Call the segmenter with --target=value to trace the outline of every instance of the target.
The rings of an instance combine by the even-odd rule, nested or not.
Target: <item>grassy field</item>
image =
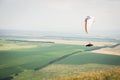
[[[79,53],[74,55],[73,55],[59,61],[42,69],[37,71],[29,70],[24,71],[18,76],[14,76],[14,79],[12,80],[30,80],[28,79],[35,80],[80,80],[78,79],[82,80],[108,80],[110,79],[105,79],[106,76],[110,77],[108,76],[110,75],[106,75],[109,74],[113,76],[114,77],[111,77],[110,76],[111,80],[120,80],[117,78],[120,78],[118,74],[119,72],[120,74],[120,65],[119,60],[120,62],[120,57],[118,56],[106,55],[102,54],[88,53]],[[116,71],[115,72],[115,73],[112,73],[112,71]],[[90,79],[86,78],[87,75]],[[118,69],[118,73],[116,73],[116,72]],[[117,77],[115,79],[114,75],[115,76]],[[98,78],[96,79],[94,78],[96,77]],[[100,76],[98,77],[96,76]],[[26,74],[28,75],[25,75]],[[97,75],[94,75],[95,74]]]
[[[83,74],[82,74],[71,76],[64,77],[60,78],[55,78],[51,80],[120,80],[120,75],[119,77],[120,73],[120,69],[113,69],[115,70],[104,71],[90,72]]]
[[[59,64],[68,64],[79,65],[92,63],[99,64],[114,65],[120,65],[120,63],[117,61],[120,61],[120,56],[110,55],[104,54],[100,54],[89,52],[85,52],[87,51],[81,53],[74,55],[73,55],[62,60],[56,63]]]
[[[38,68],[44,65],[49,63],[51,61],[57,58],[62,56],[79,50],[83,50],[81,46],[71,45],[66,45],[50,43],[33,42],[29,42],[28,40],[28,42],[18,41],[11,41],[1,40],[0,43],[1,47],[0,52],[0,78],[4,78],[12,75],[16,73],[18,73],[28,69],[35,70],[33,69]],[[13,48],[9,48],[8,45],[11,47]],[[33,47],[28,47],[29,46],[35,46]],[[20,48],[16,48],[16,46],[18,47]],[[3,49],[6,48],[8,49]],[[27,49],[26,47],[27,46]]]
[[[51,80],[56,79],[65,80],[62,78],[65,78],[67,80],[66,78],[69,76],[69,77],[73,75],[78,75],[78,76],[82,74],[82,75],[90,73],[92,74],[95,72],[102,71],[105,73],[104,71],[109,71],[113,70],[113,71],[120,68],[120,62],[119,64],[120,59],[120,56],[116,56],[103,54],[98,54],[87,51],[85,50],[88,50],[96,48],[97,47],[88,47],[77,45],[59,44],[44,42],[25,41],[14,41],[4,40],[0,40],[0,79],[4,79],[4,80],[8,77],[11,76],[14,78],[11,80]],[[75,78],[74,76],[73,79]]]

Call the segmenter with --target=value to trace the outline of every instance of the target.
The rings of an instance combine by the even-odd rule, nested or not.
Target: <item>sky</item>
[[[95,21],[93,25],[92,26],[91,33],[99,34],[100,33],[115,33],[120,31],[120,0],[0,0],[0,29],[26,30],[43,31],[49,31],[68,32],[73,32],[84,33],[84,20],[86,17],[87,16],[93,16],[95,17]]]

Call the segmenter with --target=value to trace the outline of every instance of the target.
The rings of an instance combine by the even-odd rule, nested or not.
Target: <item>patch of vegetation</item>
[[[120,80],[120,75],[119,77],[120,73],[120,69],[114,69],[116,70],[104,71],[90,72],[89,73],[77,75],[64,77],[60,78],[52,79],[50,80]]]
[[[38,47],[27,48],[15,49],[5,50],[1,50],[0,53],[0,79],[3,78],[7,77],[12,75],[23,71],[27,69],[34,70],[36,68],[38,68],[44,65],[49,63],[51,61],[60,57],[64,55],[69,54],[72,52],[80,50],[83,50],[82,46],[71,45],[63,44],[46,43],[37,42],[33,43],[35,42],[25,42],[21,41],[23,42],[18,41],[20,42],[14,41],[16,42],[12,41],[6,41],[0,40],[0,44],[4,45],[3,46],[7,44],[12,45],[27,46],[31,45],[35,45]]]
[[[60,61],[55,64],[70,64],[79,65],[92,63],[96,64],[100,64],[113,65],[120,65],[119,60],[120,62],[120,56],[113,55],[101,54],[94,53],[88,52],[84,52],[74,55],[71,56],[61,60],[62,61]]]
[[[74,80],[75,79],[71,79],[73,77],[73,75],[75,76],[88,75],[90,73],[92,75],[91,73],[102,72],[113,71],[117,69],[120,69],[120,67],[118,66],[100,65],[102,64],[93,64],[77,65],[65,65],[60,64],[56,65],[50,65],[40,70],[36,71],[30,70],[26,70],[22,72],[18,75],[17,76],[13,76],[13,80],[30,80],[28,79],[35,80],[55,80],[53,79],[57,80],[61,79],[59,80],[68,80],[66,79]],[[72,77],[70,78],[67,77],[70,77]],[[93,80],[95,79],[90,79]],[[97,76],[99,76],[98,74]],[[99,80],[98,78],[97,80]]]
[[[8,45],[27,46],[33,46],[35,45],[37,47],[27,48],[22,49],[24,48],[5,50],[0,50],[0,79],[5,78],[9,76],[13,76],[13,80],[39,80],[60,79],[65,80],[67,79],[63,79],[64,78],[68,77],[67,76],[75,75],[80,75],[84,73],[89,73],[93,74],[94,72],[99,71],[110,70],[114,70],[116,67],[116,65],[118,69],[120,64],[119,62],[120,60],[120,56],[107,55],[103,54],[97,54],[89,52],[90,49],[95,49],[98,47],[88,47],[76,45],[61,44],[37,42],[23,41],[16,41],[0,40],[0,43],[1,47],[5,46],[6,44]],[[55,60],[59,60],[49,65],[48,65],[39,70],[41,66],[43,66],[50,63],[54,61]],[[62,57],[71,54],[77,52],[77,54],[71,55],[64,58],[60,59]],[[38,69],[36,72],[35,69],[38,68]],[[116,80],[118,78],[114,79]],[[96,64],[98,65],[93,65]],[[93,73],[91,73],[92,71]]]

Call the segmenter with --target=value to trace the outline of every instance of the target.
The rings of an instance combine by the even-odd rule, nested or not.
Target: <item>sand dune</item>
[[[104,54],[117,55],[119,55],[120,57],[120,46],[118,46],[114,48],[104,48],[97,50],[92,51],[92,52]]]
[[[21,46],[23,45],[10,44],[5,44],[2,46],[0,46],[0,50],[8,50],[19,49],[32,48],[37,47],[37,45],[25,45]]]

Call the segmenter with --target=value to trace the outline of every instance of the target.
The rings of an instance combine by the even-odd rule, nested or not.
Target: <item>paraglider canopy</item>
[[[84,24],[86,34],[87,32],[88,34],[88,28],[90,28],[94,22],[94,17],[91,16],[87,16],[85,19]]]

